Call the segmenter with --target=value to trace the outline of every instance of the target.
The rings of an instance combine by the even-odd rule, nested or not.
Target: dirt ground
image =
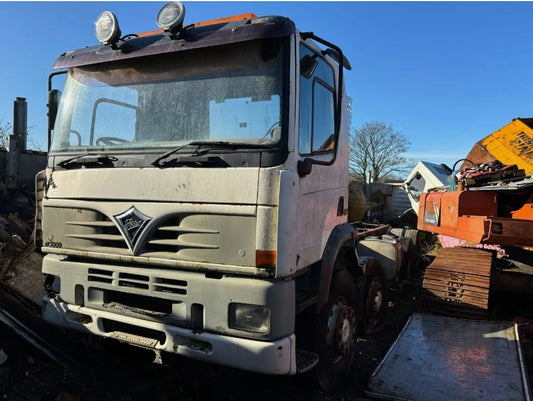
[[[24,297],[19,292],[5,291],[6,285],[0,284],[0,400],[19,401],[186,401],[200,400],[257,401],[363,401],[368,380],[404,326],[411,314],[420,309],[419,290],[422,273],[420,269],[415,272],[415,280],[411,285],[392,283],[389,289],[390,302],[386,324],[382,331],[372,336],[358,338],[354,363],[343,385],[334,393],[325,393],[317,389],[311,375],[284,377],[261,375],[176,357],[170,360],[168,366],[153,364],[142,350],[70,331],[66,332],[49,325],[40,318],[40,306]],[[498,320],[512,321],[519,317],[522,343],[529,372],[533,371],[533,296],[526,297],[499,293],[499,302],[507,307],[498,311]],[[40,334],[46,343],[33,345],[17,333],[11,325],[2,320],[2,311],[6,311],[29,330]],[[25,261],[24,273],[14,274],[6,284],[11,288],[20,282],[37,281],[29,275],[28,266],[40,265],[37,255],[30,255]]]
[[[412,288],[395,285],[390,290],[391,301],[386,326],[381,332],[371,337],[363,337],[358,339],[355,359],[351,370],[343,386],[334,394],[327,394],[316,389],[310,375],[283,377],[261,375],[176,357],[169,366],[161,366],[143,360],[143,353],[131,348],[70,332],[66,333],[48,325],[39,319],[37,306],[29,313],[22,306],[16,306],[20,299],[0,299],[0,307],[13,312],[15,307],[18,312],[17,319],[28,323],[29,328],[41,333],[46,332],[53,346],[70,354],[56,361],[15,333],[12,328],[0,322],[0,399],[14,401],[95,401],[188,400],[227,400],[236,401],[253,399],[257,401],[276,400],[306,401],[311,400],[364,400],[364,391],[368,379],[404,325],[416,304],[416,294]]]

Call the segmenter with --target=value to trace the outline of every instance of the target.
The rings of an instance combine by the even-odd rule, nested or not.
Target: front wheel
[[[352,277],[346,270],[340,270],[333,274],[328,303],[319,314],[316,332],[316,348],[319,356],[319,360],[316,372],[319,385],[324,391],[333,391],[341,382],[348,372],[353,358],[355,346],[357,326],[356,307],[356,288]]]

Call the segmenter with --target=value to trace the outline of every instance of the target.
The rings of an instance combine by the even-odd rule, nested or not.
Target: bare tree
[[[395,130],[391,124],[387,125],[382,122],[375,121],[364,123],[362,127],[353,129],[350,136],[350,171],[360,177],[364,181],[368,173],[374,182],[378,182],[393,175],[406,173],[409,169],[409,161],[405,155],[409,147],[410,143],[405,135]]]
[[[4,123],[2,118],[0,118],[0,149],[7,149],[9,137],[10,133],[11,135],[12,128],[10,123]]]
[[[7,150],[9,143],[9,137],[13,132],[13,128],[11,123],[4,123],[3,117],[0,117],[0,150]],[[40,151],[42,150],[42,146],[28,134],[34,127],[32,126],[27,128],[28,135],[27,138],[27,145],[29,149]]]

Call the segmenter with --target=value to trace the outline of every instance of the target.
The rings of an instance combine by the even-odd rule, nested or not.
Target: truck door
[[[346,194],[347,188],[347,166],[335,156],[335,113],[340,112],[336,107],[336,94],[334,69],[323,57],[302,43],[300,44],[299,111],[298,148],[300,164],[307,162],[311,168],[304,175],[299,170],[299,198],[297,210],[298,254],[298,267],[304,267],[321,259],[323,248],[333,228],[343,222],[343,210],[347,204]]]

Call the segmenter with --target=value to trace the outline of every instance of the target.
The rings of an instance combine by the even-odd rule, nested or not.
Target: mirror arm
[[[57,96],[59,92],[58,90],[52,90],[52,81],[55,76],[67,74],[68,70],[63,70],[61,71],[57,71],[50,74],[48,78],[48,117],[47,148],[48,152],[50,150],[51,140],[51,133],[54,125],[58,107]],[[52,113],[51,104],[52,98],[53,93],[55,97],[55,110],[53,116],[53,124],[52,121],[51,115]]]

